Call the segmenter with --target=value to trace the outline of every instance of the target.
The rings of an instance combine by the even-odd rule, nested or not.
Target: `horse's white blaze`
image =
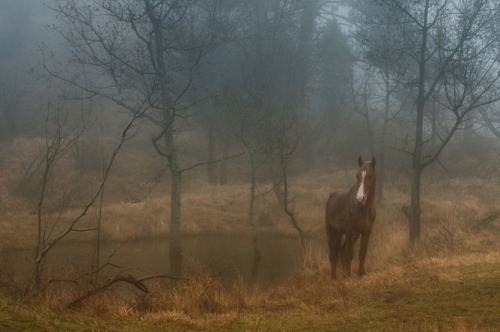
[[[358,190],[356,195],[356,199],[359,203],[363,203],[364,199],[364,181],[366,173],[366,171],[364,171],[360,174],[362,175],[361,183]]]

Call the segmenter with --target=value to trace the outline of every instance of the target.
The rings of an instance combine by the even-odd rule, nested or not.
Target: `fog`
[[[500,6],[494,1],[445,2],[443,7],[418,0],[413,7],[406,1],[306,1],[259,0],[141,1],[5,0],[0,3],[0,228],[0,246],[4,251],[5,271],[16,270],[16,287],[5,286],[8,292],[37,293],[49,280],[67,272],[71,263],[79,267],[70,273],[115,275],[128,270],[168,275],[174,279],[203,266],[215,275],[231,269],[229,280],[278,282],[291,276],[304,264],[322,273],[329,269],[324,210],[329,193],[337,191],[347,192],[355,182],[359,156],[376,164],[378,217],[368,252],[367,273],[404,262],[403,251],[420,245],[433,255],[451,252],[483,251],[482,245],[463,245],[472,235],[489,240],[490,224],[498,221],[500,142]],[[393,233],[391,240],[383,238],[387,229]],[[225,258],[224,250],[234,250]],[[394,250],[397,257],[386,258]]]
[[[38,47],[43,44],[51,45],[56,51],[60,46],[60,39],[58,45],[56,36],[50,33],[46,26],[54,23],[54,14],[40,1],[22,0],[18,1],[10,0],[4,0],[0,5],[1,12],[0,29],[0,38],[2,47],[0,51],[0,58],[2,70],[2,74],[18,75],[28,69],[29,65],[33,65],[39,61],[39,57],[36,53]]]

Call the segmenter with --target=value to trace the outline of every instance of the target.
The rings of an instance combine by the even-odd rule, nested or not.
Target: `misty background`
[[[498,181],[500,154],[500,80],[500,12],[497,1],[420,1],[226,0],[140,1],[4,0],[0,2],[0,218],[6,228],[3,247],[35,247],[35,262],[28,289],[40,285],[44,259],[56,244],[70,236],[94,242],[92,269],[102,266],[99,247],[102,238],[125,241],[134,238],[169,236],[170,271],[180,273],[184,236],[205,233],[250,235],[255,262],[259,261],[258,235],[267,232],[305,237],[310,234],[323,235],[324,205],[329,192],[346,189],[353,183],[357,157],[377,158],[377,193],[380,204],[386,204],[411,244],[420,239],[421,225],[429,221],[429,212],[420,206],[426,195],[435,194],[425,204],[439,196],[428,188],[444,190],[454,181],[469,181],[474,188],[479,181]]]

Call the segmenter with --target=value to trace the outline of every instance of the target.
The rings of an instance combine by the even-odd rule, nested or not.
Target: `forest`
[[[402,330],[492,331],[500,326],[500,174],[500,0],[51,0],[47,1],[7,0],[0,2],[0,196],[0,304],[0,328],[8,330]],[[374,199],[377,211],[368,248],[365,275],[331,279],[324,207],[330,194],[359,186],[358,161],[360,157],[375,166]],[[365,268],[358,240],[352,269]]]

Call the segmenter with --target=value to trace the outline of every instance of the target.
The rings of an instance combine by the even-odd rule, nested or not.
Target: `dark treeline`
[[[500,98],[500,4],[492,0],[437,1],[421,0],[328,1],[317,0],[52,0],[40,12],[27,2],[2,2],[2,18],[20,18],[4,20],[0,31],[3,80],[0,84],[0,138],[4,149],[19,137],[40,137],[38,173],[39,184],[29,198],[36,202],[39,226],[39,246],[35,260],[41,262],[51,243],[42,233],[43,207],[49,194],[47,188],[61,154],[70,153],[81,172],[103,173],[102,183],[87,204],[97,204],[114,159],[104,158],[97,147],[103,143],[116,152],[142,137],[140,149],[152,149],[167,171],[170,201],[171,262],[179,261],[180,257],[182,183],[194,166],[206,168],[207,182],[223,185],[236,180],[228,175],[228,163],[242,164],[250,186],[249,221],[256,242],[254,211],[258,180],[264,172],[273,185],[274,192],[300,235],[301,229],[288,205],[287,174],[292,170],[297,174],[316,168],[351,167],[359,155],[377,157],[379,199],[383,197],[387,174],[404,170],[409,174],[408,206],[403,207],[409,222],[409,237],[412,243],[420,237],[421,187],[423,172],[433,164],[446,168],[449,160],[470,169],[497,162],[500,119],[497,103]],[[44,23],[47,33],[31,34]]]

